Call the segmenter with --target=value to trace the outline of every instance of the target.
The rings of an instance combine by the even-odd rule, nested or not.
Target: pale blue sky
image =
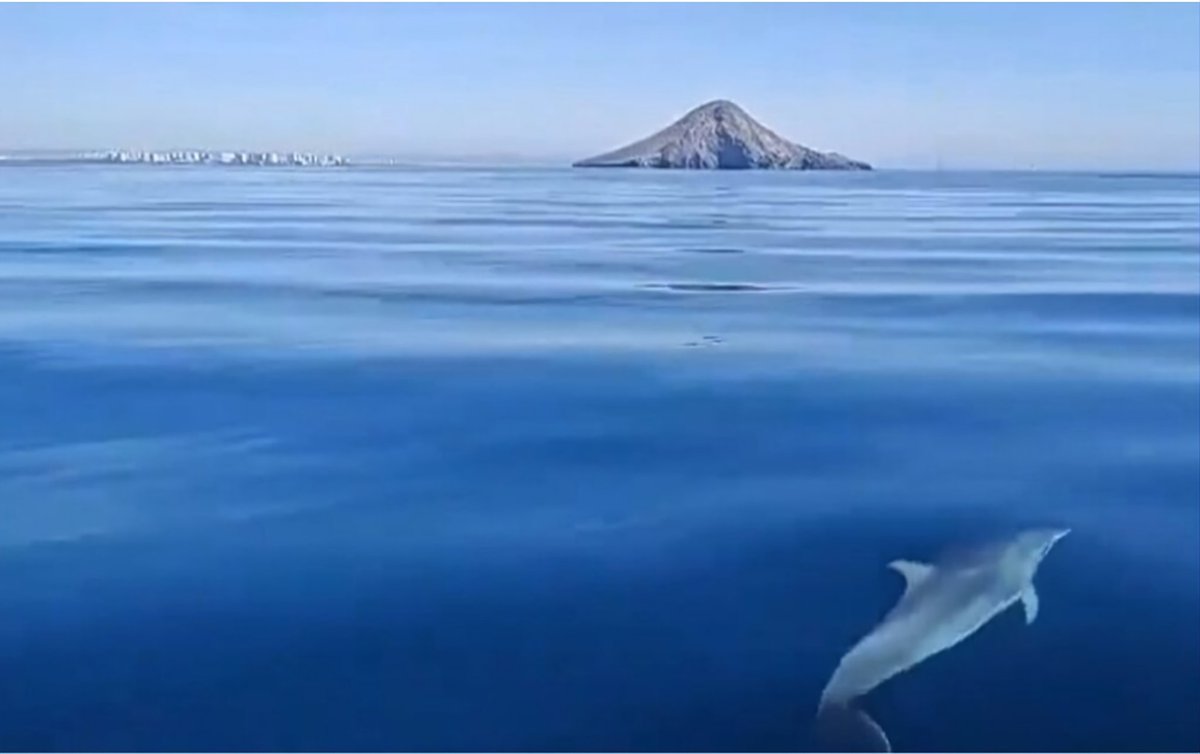
[[[0,149],[108,147],[298,149],[436,156],[516,155],[567,160],[607,150],[660,128],[696,104],[717,97],[732,99],[782,135],[817,148],[835,150],[885,166],[924,167],[940,158],[948,167],[1197,169],[1200,165],[1200,5],[535,5],[275,5],[0,5]]]

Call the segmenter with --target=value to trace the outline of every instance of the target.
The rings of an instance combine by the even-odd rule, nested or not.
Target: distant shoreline
[[[54,153],[50,152],[34,152],[0,155],[0,163],[27,163],[129,165],[208,165],[237,167],[249,166],[256,167],[337,167],[347,164],[346,158],[337,154],[306,152],[183,150],[106,150],[100,151]]]

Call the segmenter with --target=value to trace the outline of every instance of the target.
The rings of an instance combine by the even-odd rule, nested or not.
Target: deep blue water
[[[873,173],[844,175],[443,169],[314,171],[66,167],[0,168],[0,749],[791,750],[808,748],[816,699],[842,653],[892,606],[903,587],[887,561],[935,558],[941,550],[1035,524],[1073,527],[1038,573],[1041,615],[1031,627],[1014,608],[964,643],[886,684],[864,702],[901,750],[1200,750],[1200,179],[1194,176]]]

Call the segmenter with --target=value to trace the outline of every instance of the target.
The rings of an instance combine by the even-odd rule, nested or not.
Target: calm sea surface
[[[893,605],[903,588],[888,560],[935,558],[943,549],[1041,524],[1072,527],[1037,575],[1042,614],[1032,626],[1013,608],[964,643],[884,685],[865,701],[899,750],[1198,750],[1200,736],[1200,177],[1151,175],[706,173],[462,169],[330,170],[0,166],[0,749],[804,750],[818,696],[841,654]]]

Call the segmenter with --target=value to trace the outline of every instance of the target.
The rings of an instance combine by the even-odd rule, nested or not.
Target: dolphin
[[[1020,600],[1027,625],[1036,619],[1040,602],[1031,580],[1051,547],[1071,530],[1042,528],[1024,531],[1011,538],[947,557],[933,565],[909,560],[894,560],[888,565],[904,577],[907,586],[898,603],[873,630],[852,647],[842,659],[822,693],[817,718],[825,733],[868,750],[891,751],[890,742],[881,727],[868,715],[851,704],[892,677],[963,641],[995,616]]]

